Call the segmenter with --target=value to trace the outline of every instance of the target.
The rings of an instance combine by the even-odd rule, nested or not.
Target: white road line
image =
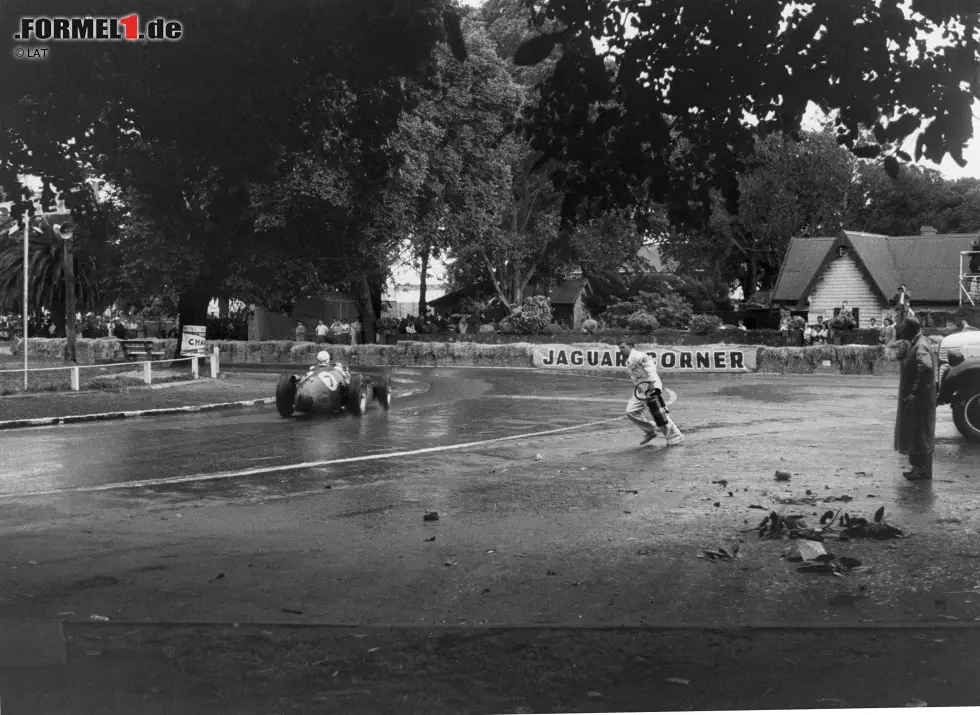
[[[561,433],[623,420],[625,415],[612,418],[555,429],[464,443],[381,454],[273,466],[186,476],[132,481],[118,483],[7,494],[0,494],[0,499],[31,497],[70,493],[98,492],[123,489],[169,485],[192,482],[211,481],[336,465],[380,460],[457,450],[509,441],[521,440]]]
[[[556,401],[603,403],[623,404],[628,400],[626,399],[579,397],[540,396],[522,395],[491,395],[481,395],[479,399],[502,399],[523,400]],[[677,399],[677,394],[673,391],[669,389],[662,390],[666,395],[665,404],[669,406],[673,404]]]

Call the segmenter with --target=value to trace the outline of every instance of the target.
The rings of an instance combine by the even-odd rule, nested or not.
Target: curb
[[[128,411],[122,411],[58,417],[32,418],[16,420],[0,421],[0,430],[22,427],[56,425],[107,420],[113,420],[154,415],[189,413],[248,406],[259,406],[275,403],[275,397],[223,403]]]

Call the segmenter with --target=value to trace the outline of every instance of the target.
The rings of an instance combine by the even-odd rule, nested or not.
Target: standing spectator
[[[297,322],[297,326],[295,332],[296,342],[306,342],[306,330],[305,325],[301,322]]]
[[[884,344],[887,345],[896,340],[896,330],[892,318],[888,317],[885,317],[883,326],[879,332],[879,341]]]
[[[331,326],[331,332],[333,337],[334,343],[342,345],[349,344],[350,338],[350,328],[349,324],[338,318],[334,320]]]
[[[323,344],[328,342],[328,334],[329,330],[322,320],[318,320],[318,323],[315,329],[316,337],[316,344]]]
[[[739,320],[737,324],[738,329],[742,331],[747,331],[747,328],[743,320]]]
[[[630,398],[626,410],[627,417],[636,424],[646,433],[639,446],[644,446],[656,437],[658,427],[663,434],[669,446],[677,445],[683,443],[684,437],[669,415],[669,411],[662,397],[662,384],[657,371],[655,361],[647,354],[637,350],[633,341],[622,341],[618,347],[620,354],[626,357],[628,372],[634,385],[634,393]],[[648,400],[639,400],[635,394],[635,386],[642,382],[651,382]],[[646,417],[647,412],[653,417],[652,421]]]
[[[355,318],[350,324],[350,329],[351,345],[356,345],[361,343],[361,337],[362,325],[358,318]]]
[[[872,317],[869,321],[869,329],[872,330],[878,330],[878,328],[876,318]]]
[[[902,323],[911,312],[911,297],[907,290],[905,285],[901,285],[892,300],[895,312],[894,315],[894,321],[898,327],[897,329],[901,329]]]
[[[937,404],[935,363],[928,342],[921,334],[919,321],[912,316],[904,321],[902,337],[910,343],[907,353],[901,365],[898,408],[895,429],[895,450],[909,457],[912,469],[902,473],[905,478],[911,480],[932,480],[932,462],[934,449],[936,408]]]

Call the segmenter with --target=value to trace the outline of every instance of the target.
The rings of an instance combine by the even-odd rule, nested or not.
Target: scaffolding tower
[[[974,306],[980,303],[980,270],[972,270],[970,267],[971,257],[975,256],[980,258],[980,251],[960,251],[960,257],[959,304],[962,308],[964,304],[964,298],[970,305]]]

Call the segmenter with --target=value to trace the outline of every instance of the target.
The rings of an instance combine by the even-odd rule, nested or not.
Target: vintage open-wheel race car
[[[275,394],[277,410],[282,417],[290,417],[296,412],[313,415],[330,414],[345,411],[355,415],[360,415],[366,412],[371,401],[376,400],[384,410],[389,410],[392,397],[392,385],[390,375],[385,373],[377,379],[357,373],[350,372],[342,366],[332,363],[328,365],[315,365],[305,375],[283,374],[278,381]]]

